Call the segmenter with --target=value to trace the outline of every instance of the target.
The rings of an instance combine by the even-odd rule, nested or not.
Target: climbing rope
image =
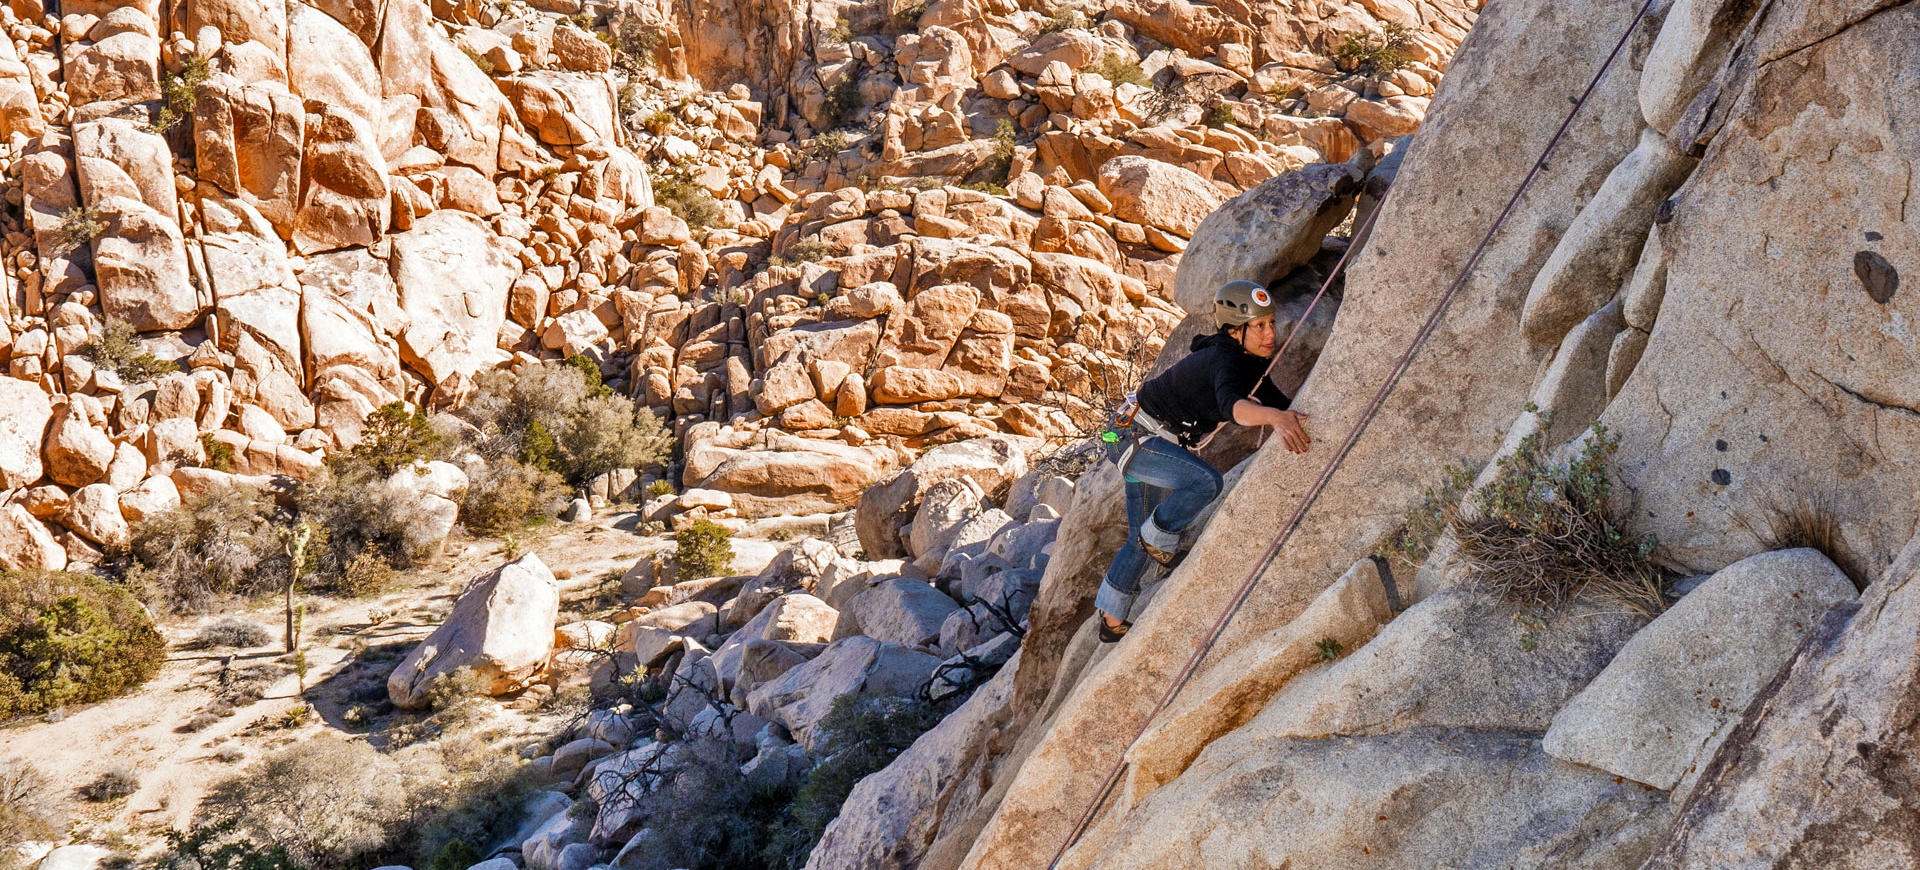
[[[1451,283],[1333,455],[1223,611],[1145,719],[1128,747],[1143,736],[1156,718],[1173,702],[1223,635],[1228,624],[1251,595],[1261,577],[1300,526],[1303,519],[1411,365],[1422,345],[1430,336],[1517,203],[1545,167],[1548,156],[1557,147],[1655,2],[1646,0],[1616,44],[1461,269],[1457,278]],[[1105,805],[1127,768],[1124,751],[1105,779],[1099,791],[1047,866],[1053,870],[1089,827],[1101,807]],[[1307,318],[1304,314],[1289,335],[1288,345],[1301,330]],[[1324,293],[1340,269],[1338,265],[1320,291]]]

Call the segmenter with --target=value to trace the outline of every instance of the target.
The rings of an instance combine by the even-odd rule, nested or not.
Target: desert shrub
[[[709,191],[683,174],[675,172],[663,172],[656,175],[652,180],[656,202],[687,223],[690,228],[699,229],[720,226],[723,221],[722,209],[720,204]]]
[[[371,463],[359,461],[348,453],[332,457],[321,473],[295,491],[296,509],[302,521],[315,531],[306,551],[309,562],[305,569],[317,585],[336,587],[354,560],[370,553],[395,568],[409,568],[428,555],[437,543],[432,525],[420,515],[413,495],[386,484],[386,477]]]
[[[194,824],[187,831],[170,830],[166,832],[170,861],[163,861],[160,866],[191,867],[201,870],[306,870],[293,860],[284,847],[262,846],[236,833],[237,821],[230,819],[223,822]]]
[[[231,826],[227,830],[268,850],[281,849],[296,864],[322,869],[360,866],[360,859],[382,852],[410,818],[408,797],[399,766],[364,742],[325,736],[304,740],[265,757],[246,775],[220,784],[211,789],[199,808],[206,823]]]
[[[995,132],[992,138],[993,148],[977,175],[985,175],[981,180],[999,187],[1006,181],[1017,146],[1016,129],[1010,120],[1002,118],[997,122]],[[1003,186],[999,193],[1005,194]]]
[[[230,472],[234,464],[235,454],[231,445],[215,438],[213,432],[201,433],[199,439],[205,456],[202,467],[217,471]]]
[[[1377,78],[1388,75],[1403,68],[1410,62],[1409,51],[1414,41],[1415,29],[1387,22],[1379,34],[1366,31],[1347,34],[1334,53],[1335,62],[1344,70],[1366,74]]]
[[[1762,518],[1757,522],[1743,513],[1736,513],[1735,520],[1768,550],[1810,548],[1823,554],[1846,574],[1857,590],[1864,592],[1876,573],[1845,541],[1839,521],[1841,510],[1834,493],[1837,487],[1834,481],[1817,479],[1787,480],[1784,491],[1766,493],[1762,498]]]
[[[653,496],[671,495],[674,491],[671,481],[660,479],[652,482],[647,488],[647,492]]]
[[[1150,80],[1139,62],[1128,60],[1121,55],[1109,53],[1103,56],[1093,69],[1114,85],[1127,84],[1150,86]]]
[[[380,407],[366,417],[361,438],[355,446],[339,456],[348,461],[364,464],[384,478],[418,461],[436,458],[441,444],[441,437],[430,424],[423,410],[416,408],[410,410],[404,402],[393,402]]]
[[[0,844],[16,844],[30,841],[54,839],[65,831],[64,811],[55,795],[54,782],[37,768],[23,760],[0,759]],[[0,870],[16,870],[17,854],[10,848],[0,848]]]
[[[524,817],[526,797],[538,787],[513,755],[480,748],[474,752],[456,742],[453,746],[421,746],[405,751],[398,759],[403,766],[420,768],[410,777],[410,795],[416,826],[395,844],[405,843],[411,851],[412,867],[452,866],[455,870],[464,870],[484,858],[472,844],[488,844],[516,827]],[[469,852],[477,856],[467,860]]]
[[[676,550],[674,558],[678,568],[678,578],[682,581],[725,575],[730,572],[734,554],[731,543],[731,532],[726,528],[708,520],[700,519],[675,533]]]
[[[124,589],[96,576],[61,572],[21,571],[0,573],[0,721],[59,709],[67,705],[97,702],[133,690],[157,674],[165,659],[165,644],[142,605]]]
[[[827,258],[830,254],[830,249],[824,240],[815,235],[797,240],[788,246],[784,254],[771,258],[774,265],[788,266],[819,261]]]
[[[207,649],[227,648],[242,649],[261,647],[273,642],[274,636],[268,629],[250,620],[228,615],[201,629],[196,635],[191,645],[196,648]]]
[[[654,135],[659,136],[665,135],[671,128],[676,119],[669,111],[659,110],[646,115],[641,121],[643,128]]]
[[[158,358],[138,344],[136,330],[123,320],[107,320],[100,335],[87,341],[76,349],[76,354],[86,358],[98,368],[115,372],[128,385],[148,382],[160,376],[178,371],[178,365],[172,361]]]
[[[1433,547],[1446,530],[1450,511],[1470,491],[1474,475],[1473,470],[1462,465],[1451,465],[1444,469],[1441,482],[1424,491],[1421,502],[1408,510],[1403,517],[1400,528],[1376,547],[1373,555],[1398,563],[1410,569],[1417,569],[1425,560]]]
[[[1652,616],[1664,609],[1659,573],[1650,560],[1657,542],[1651,537],[1633,540],[1620,527],[1607,504],[1612,490],[1607,463],[1618,447],[1619,437],[1596,423],[1579,451],[1565,466],[1552,463],[1543,454],[1541,429],[1525,437],[1511,454],[1499,460],[1495,478],[1464,501],[1447,508],[1448,529],[1459,543],[1455,556],[1476,585],[1504,599],[1553,608],[1580,593],[1592,593]]]
[[[1038,34],[1047,34],[1076,29],[1084,29],[1090,26],[1087,17],[1077,9],[1067,6],[1063,6],[1050,14],[1040,25],[1038,29]]]
[[[479,70],[490,76],[494,73],[496,68],[493,62],[478,52],[470,48],[462,47],[462,51]]]
[[[844,17],[838,17],[832,27],[827,30],[826,37],[833,42],[844,44],[849,42],[853,38],[851,21]]]
[[[563,363],[579,372],[588,390],[589,396],[600,397],[611,395],[613,390],[603,382],[603,377],[598,364],[584,354],[576,354],[566,358]]]
[[[603,389],[596,372],[590,378],[579,366],[544,362],[479,375],[476,392],[459,414],[480,432],[475,447],[485,460],[507,457],[537,465],[547,462],[570,483],[579,485],[616,468],[638,468],[660,462],[668,455],[671,441],[660,422],[649,410],[635,408],[631,400]],[[553,441],[550,461],[543,456],[537,433],[546,433]]]
[[[627,72],[636,72],[655,66],[657,49],[661,40],[661,34],[659,30],[630,14],[625,14],[613,21],[606,32],[607,40],[612,48],[615,63]]]
[[[658,790],[635,799],[633,810],[647,819],[646,851],[664,860],[659,866],[690,868],[694,870],[725,870],[768,866],[763,859],[771,844],[769,837],[781,823],[793,795],[793,785],[740,776],[739,767],[746,760],[737,746],[728,741],[702,737],[680,742],[670,749],[670,760],[659,772],[647,771],[641,776],[658,776],[665,782]]]
[[[207,57],[195,54],[184,58],[178,71],[164,74],[161,83],[162,104],[154,124],[159,131],[166,132],[182,121],[191,117],[197,104],[196,88],[211,76]]]
[[[919,21],[931,6],[931,0],[908,0],[890,14],[887,30],[892,34],[897,35],[917,29]]]
[[[385,558],[375,552],[364,552],[350,559],[339,576],[331,583],[331,591],[350,597],[362,597],[380,594],[390,586],[395,576],[395,571]]]
[[[290,560],[283,545],[279,518],[273,506],[247,487],[235,486],[215,490],[186,499],[181,506],[144,521],[131,529],[130,552],[135,568],[129,575],[145,585],[148,598],[171,612],[200,612],[229,595],[252,595],[283,588],[290,576]]]
[[[462,523],[470,532],[483,535],[505,535],[522,528],[539,519],[555,515],[570,493],[564,482],[557,474],[533,465],[504,457],[469,469],[469,487],[461,503],[460,514]]]
[[[79,789],[80,795],[89,802],[101,803],[124,799],[138,791],[139,785],[138,777],[129,769],[124,767],[117,767],[104,773]]]
[[[1218,129],[1234,122],[1234,116],[1230,106],[1222,104],[1209,109],[1203,119],[1203,123],[1207,126]]]
[[[849,138],[846,132],[842,130],[830,130],[814,136],[809,149],[810,155],[815,159],[825,160],[845,150],[849,143]]]
[[[933,705],[914,697],[884,695],[844,695],[836,699],[828,715],[817,726],[821,760],[807,776],[775,830],[770,833],[762,858],[772,867],[800,868],[859,780],[886,767],[918,738],[940,721],[941,715]]]
[[[859,85],[859,76],[851,70],[841,76],[839,80],[826,92],[822,109],[824,126],[830,129],[840,127],[849,123],[865,108]]]
[[[97,206],[90,204],[75,206],[62,212],[55,233],[55,238],[48,250],[49,255],[56,257],[65,257],[85,246],[107,230],[106,224]]]

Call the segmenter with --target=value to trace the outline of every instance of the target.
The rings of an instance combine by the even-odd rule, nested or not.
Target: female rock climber
[[[1268,291],[1258,283],[1239,279],[1221,286],[1214,295],[1214,317],[1219,331],[1194,338],[1189,355],[1161,375],[1144,383],[1116,412],[1101,438],[1124,476],[1129,537],[1114,558],[1095,599],[1103,621],[1100,632],[1102,642],[1117,642],[1132,625],[1126,621],[1148,558],[1170,567],[1182,556],[1182,533],[1223,488],[1222,476],[1210,465],[1188,450],[1200,446],[1223,422],[1274,427],[1287,451],[1303,454],[1311,442],[1302,425],[1308,416],[1288,409],[1291,400],[1264,376],[1276,342],[1274,308]],[[1156,491],[1166,491],[1156,509],[1149,504]]]

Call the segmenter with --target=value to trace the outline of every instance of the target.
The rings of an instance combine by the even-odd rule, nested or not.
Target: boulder
[[[948,596],[924,581],[896,577],[879,583],[853,597],[842,612],[834,632],[836,639],[860,635],[907,646],[933,648],[940,642],[943,623],[959,606]]]
[[[107,228],[93,243],[95,272],[104,311],[109,318],[124,321],[141,331],[183,329],[197,322],[204,311],[189,274],[183,236],[173,220],[140,200],[125,196],[109,196],[95,203]]]
[[[160,48],[158,40],[147,34],[136,32],[122,32],[92,43],[77,46],[64,65],[65,90],[75,106],[106,100],[141,102],[160,98],[159,58]]]
[[[67,510],[59,518],[59,522],[87,540],[109,548],[122,548],[128,543],[129,528],[119,506],[118,494],[109,484],[97,483],[82,487],[72,494]]]
[[[909,552],[915,557],[944,552],[960,527],[986,510],[984,495],[979,485],[969,478],[959,477],[940,482],[929,488],[915,513],[907,543]]]
[[[49,396],[35,383],[8,377],[0,377],[0,489],[13,489],[30,486],[44,475],[43,447],[53,412]]]
[[[829,870],[857,867],[867,870],[904,870],[924,866],[921,860],[955,794],[976,786],[964,775],[978,763],[986,742],[1002,732],[1005,708],[1010,700],[1019,657],[1017,653],[996,675],[883,769],[861,780],[848,796],[838,817],[829,824],[809,858],[806,870]]]
[[[77,401],[66,401],[56,408],[51,426],[47,432],[44,448],[46,473],[55,482],[68,487],[83,487],[101,480],[115,455],[115,446],[105,433],[91,423]]]
[[[706,602],[690,601],[657,610],[620,625],[615,636],[613,647],[616,652],[632,655],[639,666],[652,668],[678,647],[679,638],[685,636],[703,639],[716,631],[715,615],[718,608]]]
[[[197,178],[255,206],[278,230],[290,233],[299,204],[302,157],[304,148],[306,115],[300,98],[276,83],[248,82],[220,73],[197,89],[193,123]],[[283,38],[272,45],[284,46]]]
[[[846,695],[892,694],[910,695],[918,691],[940,663],[938,657],[903,646],[864,637],[851,637],[833,642],[818,657],[753,690],[749,698],[749,712],[786,727],[798,743],[817,751],[815,726],[830,711],[835,700]]]
[[[67,555],[50,530],[31,514],[26,507],[16,503],[0,508],[0,570],[16,571],[27,570],[42,570],[55,571],[64,569],[68,561]]]
[[[543,562],[532,553],[476,577],[456,600],[445,622],[403,658],[387,681],[388,694],[395,705],[410,710],[424,706],[434,685],[461,669],[470,669],[485,682],[489,694],[503,694],[527,686],[544,668],[553,643],[559,600],[555,580]]]
[[[1317,870],[1363,866],[1408,869],[1498,863],[1502,866],[1634,869],[1659,840],[1670,817],[1664,795],[1593,770],[1560,763],[1540,750],[1537,740],[1526,736],[1469,731],[1420,731],[1380,736],[1273,737],[1256,731],[1239,731],[1207,752],[1186,775],[1155,792],[1135,810],[1156,824],[1116,829],[1111,840],[1089,838],[1067,855],[1060,866],[1144,870],[1148,868],[1229,866],[1256,854],[1270,866]]]
[[[760,686],[772,681],[808,661],[808,657],[791,644],[752,638],[739,646],[733,666],[733,682],[729,700],[736,706],[745,708],[752,692]]]
[[[1101,164],[1097,180],[1099,192],[1113,203],[1113,216],[1120,220],[1161,229],[1183,238],[1191,238],[1206,217],[1217,209],[1225,199],[1209,180],[1187,169],[1141,156],[1125,155]]]
[[[32,138],[36,138],[45,132],[45,122],[41,114],[38,96],[33,84],[32,75],[12,45],[0,46],[0,136],[11,136],[15,131]]]
[[[1013,436],[995,436],[942,445],[923,453],[912,466],[860,495],[855,519],[860,544],[869,559],[897,558],[907,554],[906,543],[900,536],[900,528],[910,522],[927,491],[942,481],[963,477],[972,481],[989,497],[1000,492],[1026,471],[1026,440]]]
[[[831,640],[839,613],[823,601],[809,594],[796,592],[783,595],[773,601],[744,626],[729,636],[713,653],[713,666],[723,688],[735,684],[739,675],[746,645],[754,640],[806,644],[825,643]]]
[[[1645,865],[1648,870],[1700,870],[1735,867],[1818,867],[1833,870],[1910,867],[1920,864],[1920,832],[1912,823],[1920,809],[1920,792],[1913,787],[1920,770],[1912,750],[1918,733],[1914,700],[1920,691],[1920,540],[1912,541],[1855,606],[1843,605],[1828,614],[1749,705],[1703,770],[1666,843]]]
[[[118,501],[120,512],[130,524],[138,524],[181,505],[181,495],[170,477],[154,476],[143,481],[136,486],[120,494]]]
[[[1270,286],[1320,253],[1323,238],[1346,218],[1359,194],[1366,174],[1358,162],[1311,166],[1273,178],[1223,204],[1196,227],[1187,253],[1181,258],[1175,275],[1175,301],[1190,314],[1211,317],[1215,289],[1229,281],[1245,279]]]
[[[499,90],[510,100],[520,119],[544,144],[564,146],[578,146],[601,141],[614,142],[614,109],[611,91],[599,77],[563,72],[531,71],[497,79]]]
[[[438,386],[458,377],[464,381],[507,360],[508,355],[495,344],[505,315],[507,295],[519,265],[500,247],[500,238],[481,220],[464,212],[439,210],[418,220],[409,231],[392,236],[392,268],[400,303],[410,322],[399,337],[404,362]]]
[[[1705,768],[1727,733],[1770,678],[1784,666],[1828,611],[1858,597],[1851,582],[1828,558],[1809,548],[1757,554],[1720,570],[1633,637],[1600,675],[1560,710],[1545,736],[1542,747],[1556,758],[1593,767],[1670,792]]]
[[[743,626],[753,621],[768,605],[791,592],[814,593],[819,587],[821,576],[840,555],[832,546],[818,539],[808,538],[782,550],[755,576],[741,587],[735,601],[724,617],[728,626]]]
[[[736,507],[744,516],[754,517],[840,511],[855,504],[872,484],[899,468],[899,455],[890,448],[859,446],[775,434],[749,450],[697,443],[688,449],[686,484],[731,492]]]

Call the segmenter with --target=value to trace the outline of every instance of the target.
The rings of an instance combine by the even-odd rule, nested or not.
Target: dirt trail
[[[167,621],[159,627],[169,644],[168,660],[159,674],[136,694],[84,708],[70,708],[58,722],[37,721],[0,730],[0,758],[26,759],[52,777],[61,792],[71,798],[76,842],[101,842],[126,852],[150,852],[168,829],[185,826],[206,790],[273,750],[328,730],[350,732],[345,706],[328,699],[316,701],[312,715],[289,721],[288,712],[305,708],[298,680],[280,646],[282,611],[277,601],[267,600],[247,609]],[[488,539],[449,543],[448,554],[423,567],[398,575],[390,592],[356,601],[308,596],[304,631],[310,689],[347,676],[384,679],[392,660],[364,676],[346,673],[359,653],[371,647],[397,651],[422,639],[439,623],[468,579],[502,562],[503,544]],[[602,513],[586,524],[552,523],[525,536],[519,549],[539,555],[562,583],[562,623],[586,615],[577,611],[604,581],[617,578],[642,554],[670,545],[670,541],[634,534],[634,513]],[[195,732],[182,727],[215,702],[223,680],[265,664],[285,671],[257,700]],[[242,615],[270,629],[276,638],[271,646],[238,652],[182,649],[204,625],[226,615]],[[97,805],[80,800],[76,790],[115,769],[130,771],[140,780],[137,792],[123,800]],[[532,734],[540,723],[518,716]]]

